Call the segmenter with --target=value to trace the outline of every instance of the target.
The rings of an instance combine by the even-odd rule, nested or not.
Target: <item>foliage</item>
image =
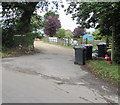
[[[59,29],[56,34],[57,37],[60,38],[72,38],[73,36],[72,32],[70,30],[60,29]]]
[[[42,16],[36,15],[38,14],[33,14],[31,18],[31,22],[30,23],[33,31],[37,31],[37,29],[39,29],[43,28],[43,23]]]
[[[85,30],[79,26],[78,27],[74,29],[73,34],[75,38],[80,38],[81,35],[82,37],[85,33]]]
[[[42,24],[41,19],[42,18],[32,13],[35,13],[37,8],[41,8],[42,12],[44,7],[47,9],[48,9],[49,2],[45,1],[40,1],[42,2],[37,3],[39,2],[3,2],[2,5],[2,13],[3,17],[2,26],[3,31],[2,32],[2,36],[3,42],[2,40],[3,46],[8,47],[14,47],[14,45],[16,41],[14,39],[14,35],[25,35],[29,32],[33,32],[31,31],[38,29],[36,28],[41,28]],[[53,3],[57,8],[58,4],[57,6],[58,3],[57,2],[53,2]]]
[[[66,33],[65,29],[60,29],[56,32],[56,36],[59,38],[64,38],[66,34]]]
[[[56,13],[51,11],[49,11],[44,15],[44,19],[46,19],[50,16],[59,18],[59,14]]]
[[[3,9],[2,12],[3,16],[2,27],[3,31],[2,32],[2,39],[3,39],[2,43],[4,47],[10,47],[8,48],[14,47],[16,42],[14,36],[14,35],[18,34],[16,35],[20,34],[18,35],[24,35],[31,31],[32,31],[32,27],[30,26],[32,26],[30,20],[31,22],[31,18],[35,9],[35,7],[37,3],[35,2],[30,2],[32,3],[28,2],[3,2],[2,5]]]
[[[107,35],[111,33],[110,30],[110,25],[111,27],[114,23],[118,23],[116,24],[117,26],[119,21],[118,17],[117,19],[115,18],[120,16],[118,14],[120,10],[119,8],[120,2],[115,2],[117,3],[113,2],[90,2],[84,3],[86,2],[81,3],[77,2],[79,3],[71,2],[71,3],[67,11],[68,13],[72,13],[73,18],[76,19],[77,19],[77,23],[81,25],[82,27],[86,28],[90,28],[90,27],[94,28],[98,28],[99,26],[100,31],[103,35]]]
[[[72,14],[74,19],[77,19],[77,23],[81,25],[83,27],[88,28],[92,27],[97,29],[98,27],[100,30],[101,35],[105,36],[106,35],[112,35],[112,31],[114,30],[113,34],[114,34],[112,46],[113,46],[112,52],[114,52],[113,54],[113,56],[114,54],[113,59],[115,62],[119,62],[120,64],[120,54],[117,52],[120,52],[120,41],[118,41],[118,40],[120,36],[120,29],[119,31],[120,23],[120,2],[92,2],[84,3],[86,2],[81,3],[77,2],[78,3],[72,2],[71,3],[68,9],[67,8],[67,12]]]
[[[25,46],[25,48],[31,45],[33,45],[34,40],[35,36],[33,33],[28,33],[25,35],[20,36],[16,36],[14,37],[15,45],[16,46],[20,46],[18,47],[24,48]]]
[[[40,39],[44,37],[44,34],[40,32],[36,33],[35,32],[35,37]]]
[[[65,38],[73,38],[73,35],[71,31],[70,30],[66,30]]]
[[[102,35],[101,37],[99,29],[96,29],[92,34],[95,40],[101,40],[102,39]]]
[[[54,36],[59,29],[60,27],[61,29],[61,24],[59,19],[56,17],[49,16],[45,21],[44,23],[45,27],[44,32],[46,35]]]
[[[3,12],[2,11],[4,19],[3,22],[3,28],[10,28],[11,26],[15,26],[15,30],[20,33],[24,33],[23,34],[27,32],[29,32],[30,28],[30,24],[31,16],[32,16],[35,9],[35,5],[36,7],[37,2],[4,2],[3,4],[2,2]],[[24,27],[25,26],[27,27]]]

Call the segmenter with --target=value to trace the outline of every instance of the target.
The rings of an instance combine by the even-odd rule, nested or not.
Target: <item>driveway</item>
[[[116,88],[101,80],[93,75],[87,70],[82,66],[74,64],[74,50],[71,48],[62,47],[50,44],[44,43],[41,41],[35,41],[35,48],[40,52],[33,55],[16,57],[4,58],[2,60],[2,69],[3,79],[2,102],[5,103],[118,103],[118,101],[117,88]]]

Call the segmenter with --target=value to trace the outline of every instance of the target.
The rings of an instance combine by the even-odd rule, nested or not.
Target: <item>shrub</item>
[[[22,48],[26,48],[32,45],[33,46],[35,35],[32,33],[27,33],[26,35],[16,36],[14,38],[15,43],[16,47],[18,46]]]

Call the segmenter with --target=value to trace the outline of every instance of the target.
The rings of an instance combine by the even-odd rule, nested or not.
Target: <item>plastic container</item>
[[[107,52],[107,47],[105,42],[99,42],[101,43],[97,44],[98,48],[98,57],[105,57],[105,56]]]
[[[93,45],[89,44],[87,44],[86,46],[85,44],[86,50],[86,60],[91,60],[92,58],[92,51]]]
[[[85,63],[85,53],[86,47],[82,45],[83,46],[78,46],[74,47],[75,53],[75,59],[74,64],[84,65]]]

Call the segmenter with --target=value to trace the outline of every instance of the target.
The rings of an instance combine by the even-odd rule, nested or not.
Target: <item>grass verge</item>
[[[0,56],[3,58],[10,57],[15,57],[19,56],[32,54],[37,53],[33,50],[21,50],[13,48],[11,49],[5,49],[1,51],[3,52],[0,52]]]
[[[101,78],[117,86],[120,84],[120,79],[119,72],[118,69],[119,71],[119,66],[117,64],[111,63],[113,64],[108,64],[105,62],[103,61],[105,60],[90,60],[88,61],[87,61],[86,65],[89,69],[90,67],[90,71]]]
[[[9,52],[11,51],[2,51],[4,52],[0,52],[0,55],[2,58],[14,56],[16,55],[16,52],[14,51]]]

